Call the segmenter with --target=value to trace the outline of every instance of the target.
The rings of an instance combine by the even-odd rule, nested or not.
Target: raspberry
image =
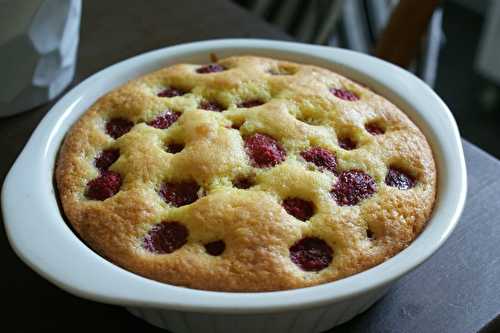
[[[356,148],[357,146],[356,142],[355,142],[349,138],[345,137],[347,138],[339,138],[338,142],[340,147],[345,150],[352,150]]]
[[[388,172],[385,179],[385,183],[391,187],[395,187],[402,190],[407,190],[414,187],[416,182],[414,178],[403,171],[399,169],[391,167]]]
[[[323,148],[315,147],[301,153],[301,156],[308,162],[312,163],[322,170],[327,170],[336,174],[337,170],[337,161],[335,155],[329,151]]]
[[[184,148],[184,145],[182,144],[170,143],[172,144],[168,144],[166,147],[167,152],[174,154],[181,152]]]
[[[376,184],[374,180],[370,175],[358,170],[350,170],[341,173],[337,182],[333,188],[331,194],[339,205],[343,206],[347,205],[351,206],[356,204],[362,200],[371,196],[376,190]]]
[[[257,133],[245,139],[245,147],[248,154],[254,166],[261,168],[274,166],[284,161],[286,157],[286,153],[284,149],[276,140],[269,136]]]
[[[252,179],[248,178],[237,178],[233,183],[234,187],[238,188],[239,189],[247,189],[254,185]]]
[[[171,253],[180,248],[185,244],[186,244],[189,232],[186,227],[178,222],[162,222],[154,226],[145,237],[143,243],[143,247],[150,252],[158,254],[166,254]]]
[[[123,118],[116,118],[109,120],[106,125],[106,133],[112,137],[112,138],[116,139],[129,132],[134,125],[134,123],[130,121]]]
[[[106,170],[119,158],[120,154],[119,150],[117,149],[108,149],[103,151],[95,158],[94,163],[97,168],[101,171],[105,171]]]
[[[122,181],[121,176],[119,173],[113,171],[105,170],[96,178],[90,181],[87,185],[85,195],[89,199],[102,201],[116,194],[120,189]]]
[[[182,114],[178,112],[174,112],[170,110],[166,110],[165,112],[159,115],[155,118],[146,124],[155,128],[161,129],[165,129],[171,126],[181,115]]]
[[[179,88],[174,88],[170,87],[172,88],[167,88],[163,90],[156,95],[159,97],[167,97],[169,98],[174,97],[181,96],[187,93],[187,91]]]
[[[176,207],[187,205],[192,203],[198,199],[198,193],[200,186],[193,182],[184,182],[182,183],[164,183],[161,187],[159,194],[164,200],[166,202]]]
[[[225,110],[225,109],[223,106],[216,102],[203,101],[200,105],[200,109],[206,110],[208,111],[221,112]]]
[[[241,103],[237,105],[237,107],[242,108],[250,108],[254,107],[259,106],[266,103],[260,100],[250,100]]]
[[[371,229],[367,229],[366,232],[366,234],[367,238],[372,239],[374,239],[374,234],[372,230]]]
[[[205,74],[219,72],[226,70],[226,68],[218,64],[211,64],[204,66],[197,69],[196,72],[201,74]]]
[[[297,198],[288,198],[283,201],[283,206],[287,213],[291,215],[300,220],[305,221],[309,220],[314,213],[314,208],[311,202],[307,201]]]
[[[375,123],[369,123],[365,125],[365,128],[370,134],[375,135],[381,135],[385,133],[385,130]]]
[[[293,263],[294,263],[305,271],[319,271],[327,267],[332,262],[333,251],[327,243],[321,239],[313,237],[306,237],[295,243],[290,249],[290,257]]]
[[[239,130],[240,128],[243,124],[244,123],[233,123],[231,126],[232,130],[233,129]]]
[[[205,244],[204,246],[207,253],[213,256],[217,256],[221,255],[224,251],[226,246],[224,241],[222,240],[217,240],[219,241],[215,241]]]
[[[351,91],[343,89],[332,88],[331,90],[330,88],[331,93],[332,93],[337,97],[344,100],[351,101],[355,101],[360,99],[358,95],[355,93]]]

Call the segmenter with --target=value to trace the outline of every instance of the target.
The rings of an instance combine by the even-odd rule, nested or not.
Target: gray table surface
[[[500,332],[500,215],[500,162],[471,144],[464,142],[468,172],[469,190],[465,210],[458,226],[446,244],[428,261],[399,281],[382,300],[369,310],[330,332],[478,332]],[[288,36],[227,1],[219,0],[208,2],[185,0],[177,2],[157,0],[147,2],[128,0],[111,0],[107,1],[87,0],[84,3],[77,73],[74,82],[76,84],[93,73],[116,62],[149,50],[185,42],[215,38],[242,37],[281,39],[291,40]],[[61,291],[34,273],[17,258],[8,245],[2,225],[0,236],[0,260],[3,268],[0,289],[4,304],[8,305],[2,316],[2,327],[10,327],[12,332],[39,332],[71,330],[76,324],[81,331],[135,332],[150,332],[161,331],[133,317],[120,307],[96,303],[78,298]],[[24,114],[0,120],[1,141],[0,180],[4,177],[35,127],[51,106],[47,104]]]

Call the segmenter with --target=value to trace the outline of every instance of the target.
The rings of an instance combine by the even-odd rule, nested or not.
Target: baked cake
[[[134,80],[100,98],[70,130],[61,149],[56,168],[56,181],[65,215],[80,237],[95,251],[121,267],[146,277],[174,285],[217,291],[269,291],[305,287],[337,280],[365,270],[386,260],[408,246],[422,230],[430,216],[435,199],[436,173],[432,152],[424,136],[405,114],[389,101],[365,87],[332,71],[317,67],[255,56],[234,56],[207,65],[177,64]]]

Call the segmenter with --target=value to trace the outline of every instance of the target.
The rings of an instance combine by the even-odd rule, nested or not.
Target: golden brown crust
[[[182,64],[169,67],[132,81],[100,98],[71,129],[62,147],[56,169],[56,180],[65,214],[83,240],[99,253],[122,267],[147,277],[168,283],[201,289],[225,291],[266,291],[304,287],[336,280],[357,273],[382,262],[405,248],[420,233],[431,213],[435,198],[436,172],[431,150],[424,136],[405,114],[384,98],[346,78],[326,69],[259,57],[243,56],[224,59],[218,63],[230,69],[221,73],[200,74],[195,71],[200,66]],[[353,206],[338,206],[329,193],[338,178],[333,174],[312,169],[300,157],[300,152],[312,146],[320,146],[336,154],[340,171],[358,169],[370,174],[377,182],[377,193]],[[103,201],[89,200],[84,195],[87,183],[98,175],[93,160],[101,151],[111,147],[120,149],[120,157],[109,169],[122,174],[123,184],[117,194]],[[289,249],[296,241],[307,236],[320,237],[334,249],[333,262],[320,272],[305,272],[290,260]],[[279,141],[287,150],[287,160],[275,167],[260,169],[252,167],[244,150],[242,137],[256,132],[270,135]],[[171,254],[153,254],[142,248],[143,239],[153,225],[163,221],[178,221],[189,229],[188,243]],[[165,203],[158,194],[158,188],[163,181],[195,181],[203,187],[205,195],[192,204],[176,208]],[[282,199],[295,196],[314,203],[317,212],[309,221],[303,222],[289,215],[281,206]],[[417,179],[417,186],[405,191],[385,185],[384,180],[390,165],[408,169]],[[130,132],[115,140],[105,133],[105,122],[114,116],[132,120],[135,125]],[[180,112],[182,116],[168,129],[160,130],[145,124],[167,108]],[[187,95],[171,98],[160,98],[155,95],[166,85],[191,90]],[[209,256],[202,245],[218,239],[225,240],[226,249],[221,256]],[[256,185],[247,190],[235,189],[230,182],[240,175],[254,175]],[[330,93],[329,88],[347,88],[360,96],[360,100],[353,102],[341,100]],[[198,110],[201,99],[215,100],[229,109],[221,113]],[[339,147],[337,137],[347,135],[358,141],[358,149],[347,151]],[[384,135],[372,136],[363,126],[375,120],[387,129]],[[185,150],[175,155],[165,152],[163,145],[170,141],[185,143]],[[239,102],[262,99],[266,104],[250,109],[236,108]],[[269,71],[287,73],[293,75],[271,75]],[[242,125],[239,131],[231,128],[232,123]],[[374,233],[373,239],[367,237],[367,227]]]

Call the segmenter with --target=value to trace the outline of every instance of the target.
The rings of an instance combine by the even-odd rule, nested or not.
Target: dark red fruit
[[[244,124],[242,123],[238,123],[240,124],[236,123],[233,123],[231,126],[231,128],[238,130],[240,129],[240,127]]]
[[[217,256],[221,255],[224,251],[226,246],[224,241],[222,240],[217,240],[219,241],[215,241],[205,244],[204,246],[208,254],[212,255],[213,256]]]
[[[351,101],[355,101],[360,99],[358,95],[355,93],[349,90],[333,88],[329,90],[337,97],[344,100]]]
[[[184,148],[184,145],[182,144],[170,143],[172,144],[168,144],[166,147],[167,152],[174,154],[181,152]]]
[[[290,260],[305,271],[319,271],[329,266],[332,260],[333,251],[327,243],[321,239],[313,237],[306,237],[295,243],[290,249]]]
[[[184,182],[182,183],[166,183],[162,184],[159,194],[164,200],[166,202],[176,207],[187,205],[192,203],[198,199],[198,193],[200,186],[193,182]]]
[[[338,142],[340,147],[343,149],[348,150],[352,150],[356,148],[357,146],[356,142],[347,137],[343,138],[339,138]]]
[[[284,149],[281,144],[271,137],[261,134],[257,133],[245,139],[245,147],[248,154],[254,166],[261,168],[274,166],[284,161],[286,157],[286,153]]]
[[[102,201],[116,194],[120,189],[122,182],[121,175],[118,173],[113,171],[105,170],[96,178],[90,181],[87,185],[85,195],[89,199]]]
[[[334,186],[331,192],[332,195],[338,204],[342,206],[347,205],[351,206],[356,204],[364,199],[368,198],[376,192],[376,184],[374,180],[370,175],[358,170],[351,170],[340,173],[338,181]]]
[[[174,97],[181,96],[187,93],[187,91],[183,90],[184,89],[170,87],[163,90],[156,95],[159,97],[166,97],[170,98]]]
[[[108,149],[103,151],[95,158],[94,163],[97,168],[101,171],[105,171],[106,170],[119,158],[120,154],[119,150],[117,149]]]
[[[210,64],[205,66],[204,66],[197,69],[196,72],[202,74],[212,73],[225,71],[227,69],[218,64]]]
[[[298,198],[288,198],[283,201],[283,206],[287,213],[302,221],[306,221],[310,219],[314,213],[314,208],[312,203]]]
[[[134,123],[126,119],[122,118],[116,118],[109,120],[106,125],[106,133],[112,137],[112,138],[116,139],[129,132],[134,125]]]
[[[237,178],[233,183],[234,187],[238,188],[239,189],[247,189],[254,185],[252,179],[248,178]]]
[[[221,112],[225,110],[225,109],[223,106],[216,102],[214,102],[204,101],[200,103],[200,109],[206,110],[208,111]]]
[[[407,190],[414,187],[416,183],[415,179],[402,170],[401,169],[393,168],[391,167],[388,172],[385,179],[385,183],[391,187],[395,187],[402,190]]]
[[[186,244],[189,232],[185,226],[177,222],[166,222],[166,221],[154,226],[145,237],[143,243],[143,247],[149,251],[158,254],[166,254],[171,253],[180,248],[185,244]]]
[[[371,229],[367,229],[366,232],[367,238],[372,239],[374,238],[374,234],[372,230]]]
[[[385,133],[385,130],[377,124],[375,123],[369,123],[365,125],[365,128],[370,134],[375,135],[381,135]]]
[[[336,173],[337,171],[337,161],[335,155],[329,151],[323,148],[315,147],[301,153],[301,156],[308,162],[315,164],[318,168],[322,170],[327,170]]]
[[[237,105],[237,107],[242,108],[250,108],[254,107],[259,106],[266,103],[260,100],[250,100],[241,103]]]
[[[148,125],[159,129],[165,129],[171,126],[181,115],[182,114],[178,112],[174,112],[170,110],[166,110],[166,111],[147,123]]]

